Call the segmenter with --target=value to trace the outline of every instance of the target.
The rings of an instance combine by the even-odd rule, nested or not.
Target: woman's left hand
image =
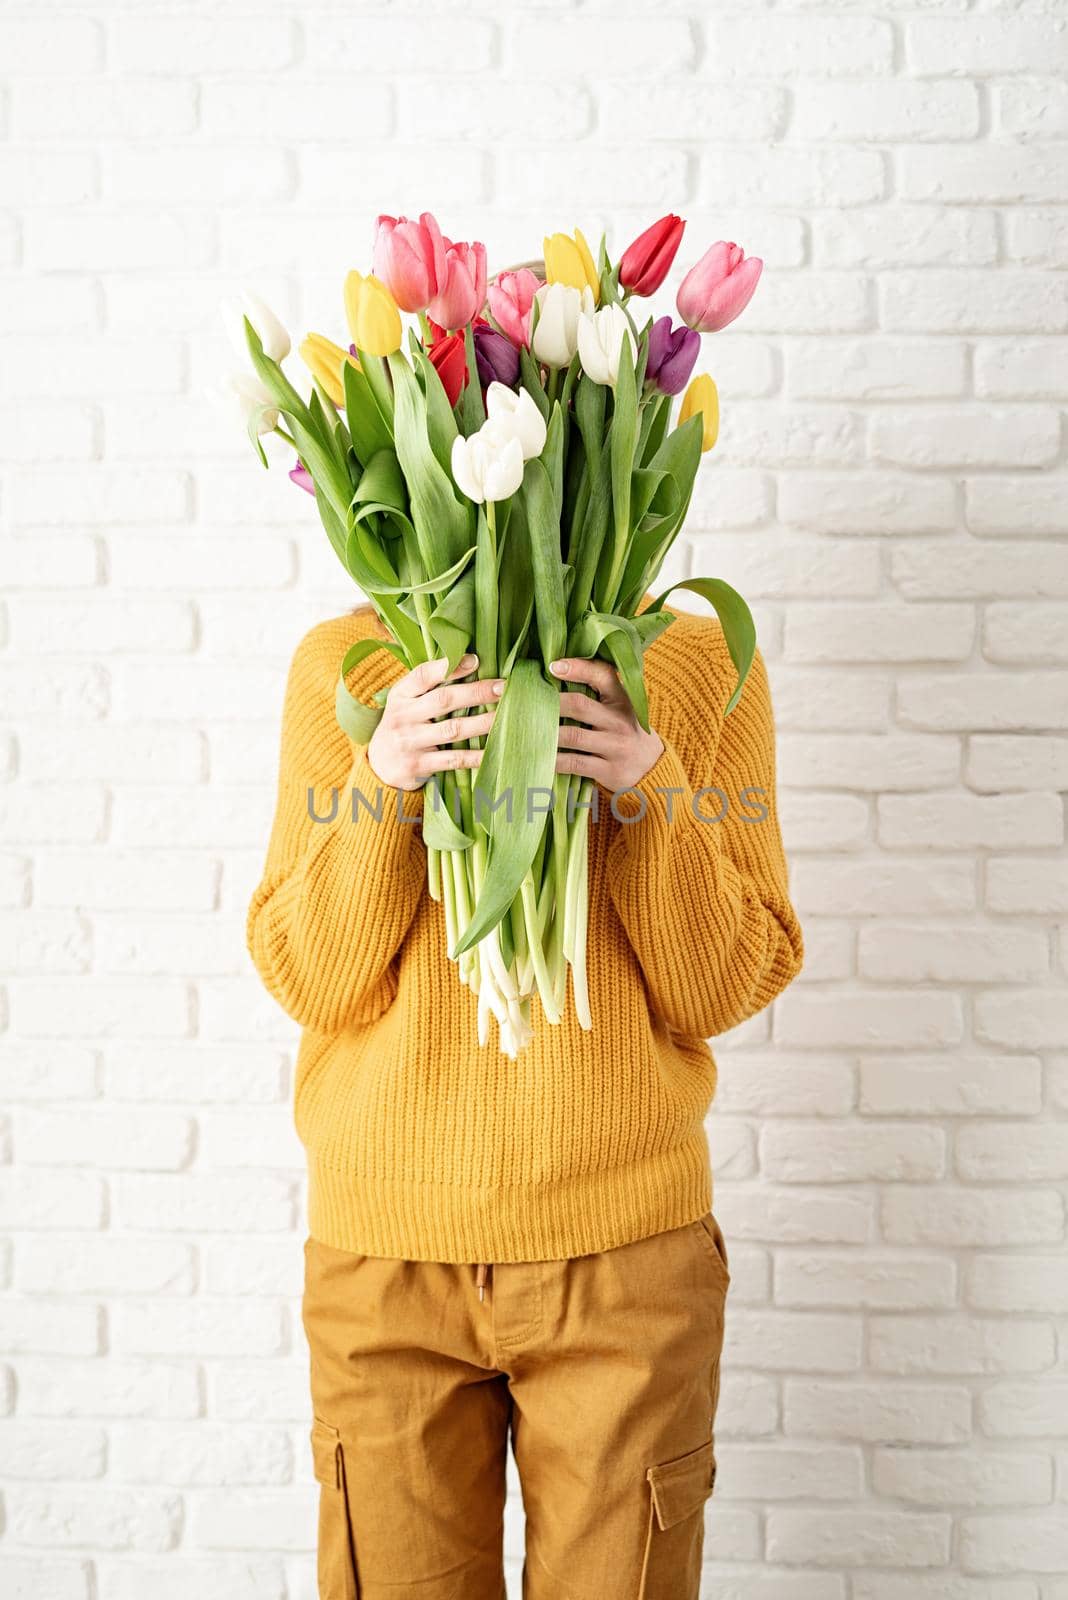
[[[654,729],[647,733],[639,724],[613,665],[600,659],[568,658],[551,663],[550,670],[559,678],[588,685],[595,691],[597,698],[575,691],[563,691],[560,696],[560,717],[575,719],[575,725],[561,723],[556,772],[592,777],[610,792],[628,789],[646,775],[664,750],[664,742]]]

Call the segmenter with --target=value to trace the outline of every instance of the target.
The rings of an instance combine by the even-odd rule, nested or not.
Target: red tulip
[[[662,285],[673,262],[681,241],[685,223],[680,217],[669,214],[645,230],[625,251],[620,262],[619,283],[625,289],[640,296],[650,296]]]
[[[441,380],[451,405],[455,405],[468,380],[468,371],[464,335],[461,330],[436,339],[430,346],[427,353]],[[430,328],[437,326],[432,323]]]

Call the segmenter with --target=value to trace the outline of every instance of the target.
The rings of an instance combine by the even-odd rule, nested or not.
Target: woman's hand
[[[444,657],[418,664],[391,687],[381,718],[367,747],[367,759],[380,782],[401,790],[418,790],[434,772],[479,766],[484,751],[467,748],[464,740],[490,732],[496,709],[477,715],[434,720],[438,716],[464,708],[494,704],[503,691],[503,679],[489,679],[463,683],[451,681],[468,675],[477,666],[477,656],[469,653],[459,661],[455,670],[446,680]]]
[[[654,731],[646,732],[638,722],[613,665],[602,660],[567,658],[551,663],[550,671],[559,678],[589,685],[596,691],[597,699],[573,690],[560,694],[560,716],[574,719],[579,725],[560,725],[556,771],[592,777],[613,793],[633,786],[650,770],[665,748],[662,738]]]

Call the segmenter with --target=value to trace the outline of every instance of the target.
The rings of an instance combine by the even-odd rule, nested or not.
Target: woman
[[[481,679],[470,656],[446,679],[442,660],[409,671],[377,651],[346,679],[364,702],[389,685],[383,717],[367,747],[354,747],[334,719],[334,682],[345,650],[382,627],[369,606],[314,627],[298,645],[286,688],[277,809],[262,880],[248,908],[248,946],[266,987],[303,1028],[295,1086],[295,1120],[310,1163],[303,1316],[311,1353],[312,1449],[320,1489],[319,1596],[334,1600],[503,1600],[502,1525],[508,1436],[512,1438],[526,1512],[525,1600],[693,1600],[699,1590],[705,1503],[715,1479],[714,1429],[729,1264],[713,1201],[704,1123],[717,1075],[707,1040],[764,1009],[802,968],[802,934],[790,901],[775,799],[774,732],[765,663],[758,651],[735,710],[722,715],[737,678],[717,620],[680,613],[645,655],[652,732],[643,732],[607,662],[571,659],[554,666],[560,677],[595,691],[563,693],[557,771],[592,776],[599,805],[590,825],[588,979],[593,1031],[581,1030],[570,1011],[553,1027],[534,1008],[535,1040],[516,1061],[477,1043],[475,999],[447,960],[443,908],[427,893],[421,786],[431,773],[480,762],[465,740],[489,731],[503,680]]]

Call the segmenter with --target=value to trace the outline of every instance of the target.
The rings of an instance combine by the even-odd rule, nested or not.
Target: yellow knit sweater
[[[378,626],[369,609],[314,626],[297,647],[286,688],[277,805],[263,876],[247,911],[248,948],[267,989],[303,1028],[297,1063],[294,1119],[309,1162],[309,1232],[326,1245],[363,1254],[459,1262],[558,1259],[606,1249],[694,1220],[712,1205],[712,1181],[704,1125],[717,1074],[707,1040],[764,1009],[799,972],[803,957],[802,933],[790,900],[775,798],[774,728],[765,664],[758,650],[736,709],[722,716],[736,677],[718,621],[681,612],[644,658],[652,723],[665,745],[635,795],[617,796],[618,821],[607,790],[595,787],[601,810],[590,824],[588,978],[593,1031],[581,1030],[569,1009],[554,1027],[533,1002],[534,1041],[514,1062],[497,1050],[495,1024],[485,1049],[477,1044],[476,998],[447,957],[443,906],[429,896],[419,820],[423,794],[387,788],[334,720],[334,686],[343,652]],[[376,652],[346,678],[364,701],[405,670],[387,652]],[[381,822],[351,803],[354,786],[373,804],[382,794]]]

